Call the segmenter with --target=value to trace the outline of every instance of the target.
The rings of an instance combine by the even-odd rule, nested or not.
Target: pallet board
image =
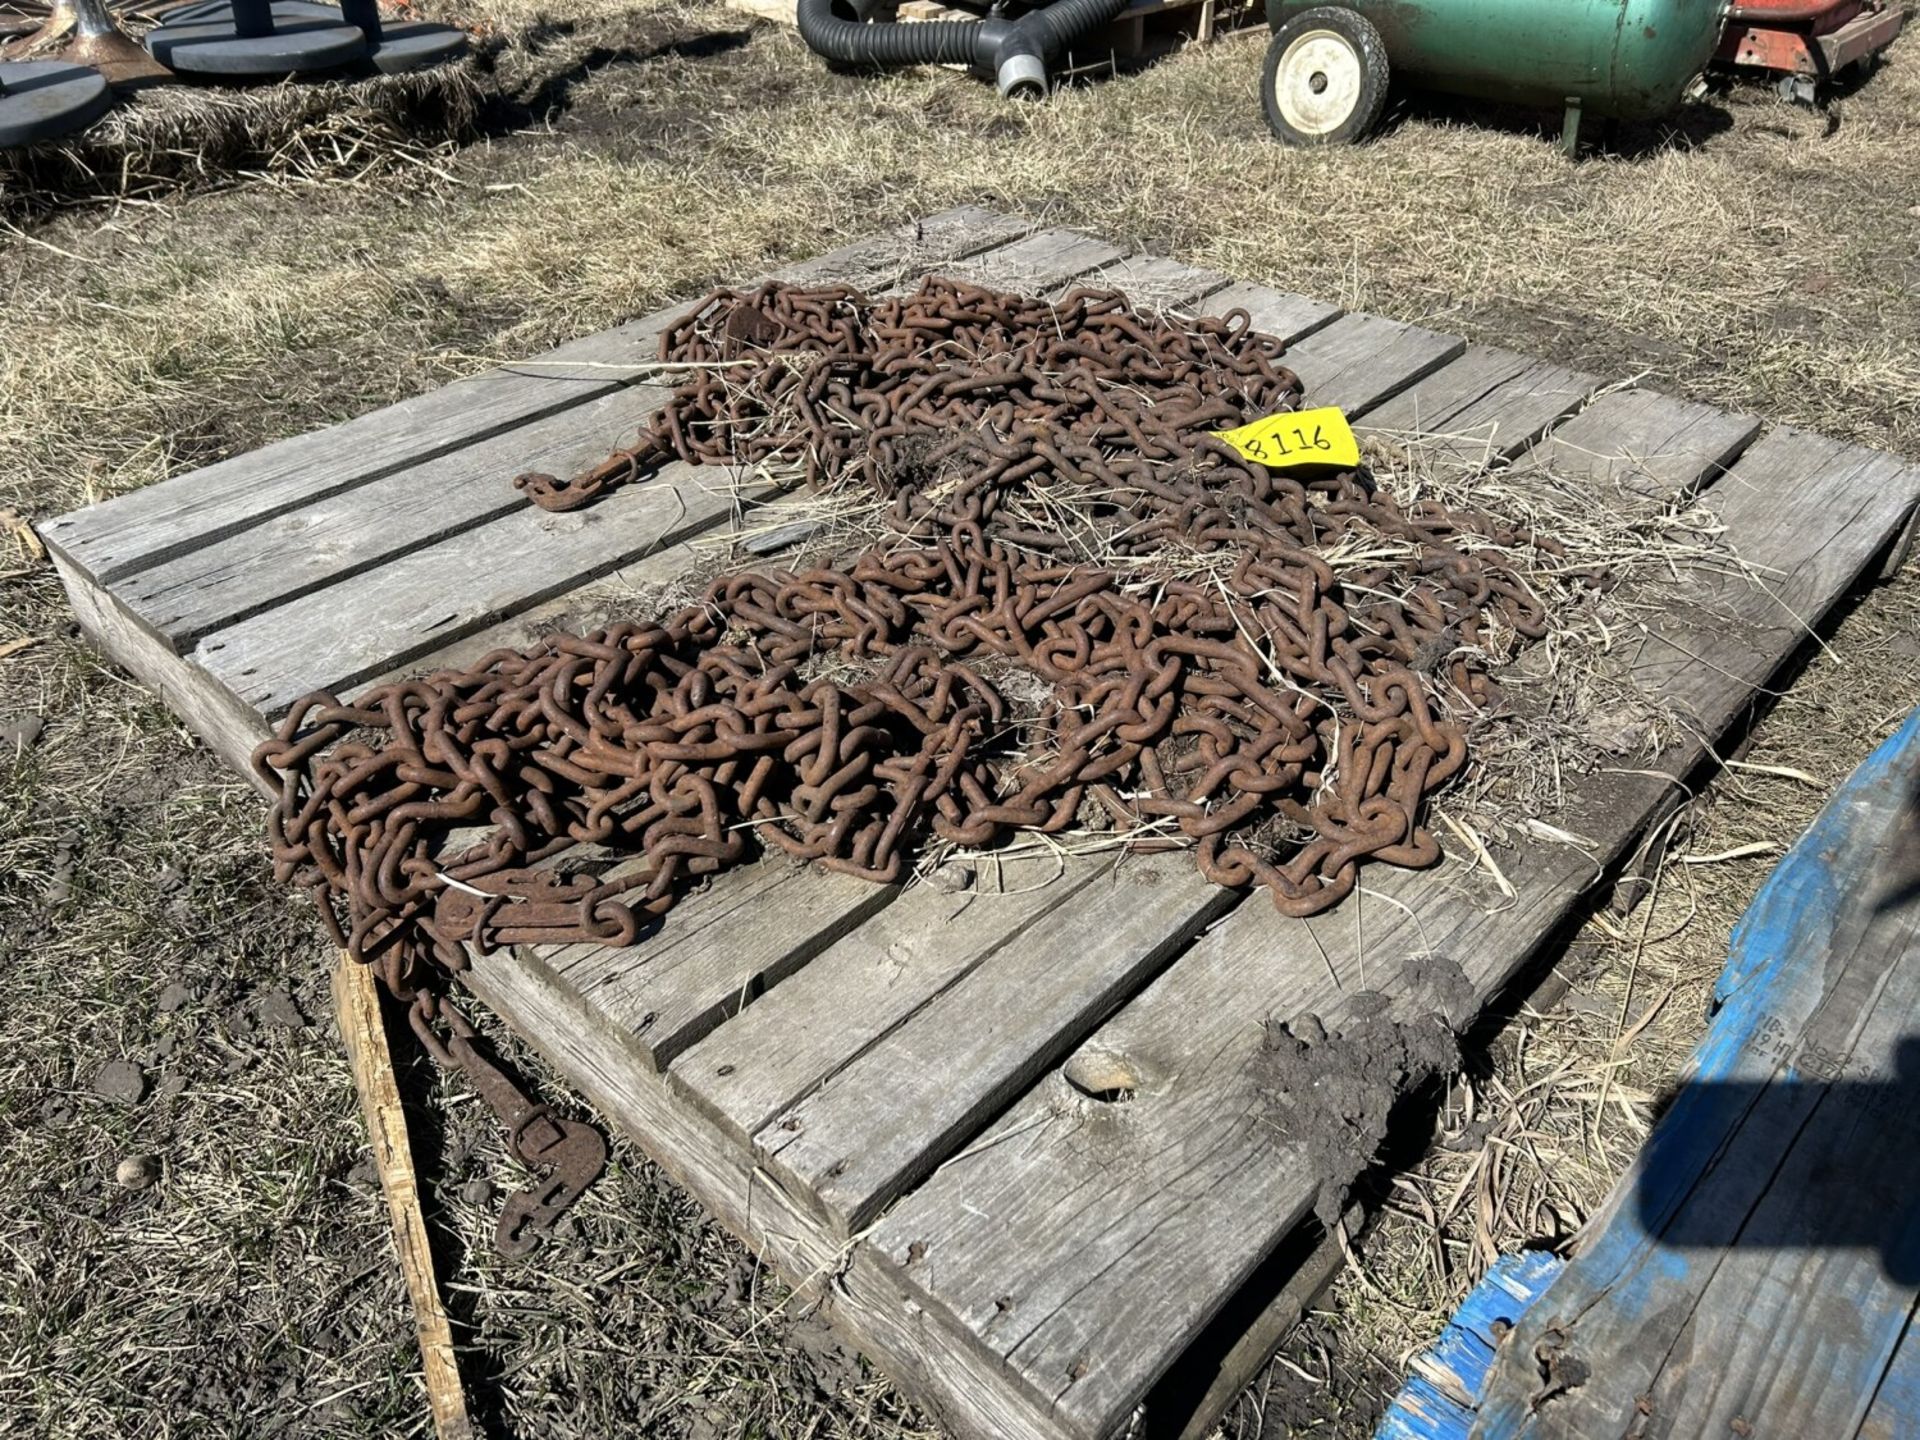
[[[1533,444],[1551,425],[1581,406],[1601,385],[1596,377],[1528,358],[1497,347],[1475,345],[1377,407],[1368,417],[1368,428],[1379,433],[1421,437],[1445,459],[1479,464],[1513,457]]]
[[[1920,1221],[1906,1160],[1920,1139],[1920,816],[1920,710],[1839,791],[1770,877],[1735,930],[1729,961],[1714,991],[1716,1014],[1669,1107],[1566,1268],[1524,1311],[1492,1363],[1464,1376],[1473,1436],[1599,1440],[1624,1434],[1885,1437],[1920,1432],[1920,1355],[1910,1331],[1920,1284]],[[1415,1403],[1395,1436],[1466,1440],[1469,1426],[1441,1405]],[[1551,1354],[1557,1385],[1544,1381],[1540,1355]]]
[[[1517,897],[1494,905],[1470,872],[1370,871],[1365,894],[1313,922],[1281,920],[1268,903],[1204,885],[1186,855],[1005,853],[906,887],[878,887],[774,858],[718,875],[629,947],[529,946],[477,959],[470,985],[708,1208],[779,1269],[958,1435],[1098,1439],[1126,1433],[1199,1433],[1266,1356],[1326,1270],[1328,1246],[1304,1243],[1324,1181],[1262,1123],[1248,1067],[1267,1018],[1343,1017],[1373,991],[1404,1017],[1440,1008],[1461,1024],[1513,980],[1574,908],[1860,575],[1873,572],[1920,498],[1920,474],[1889,457],[1557,368],[1387,317],[1359,314],[1064,230],[962,206],[782,272],[882,291],[934,270],[1045,295],[1107,282],[1200,314],[1242,309],[1286,342],[1311,404],[1338,404],[1382,440],[1445,441],[1591,478],[1637,506],[1701,490],[1748,569],[1676,573],[1660,590],[1662,620],[1620,649],[1621,678],[1684,707],[1695,732],[1637,773],[1584,776],[1565,824],[1597,845],[1496,852]],[[515,472],[599,456],[659,398],[646,362],[676,306],[529,361],[47,523],[42,530],[86,630],[236,766],[298,695],[319,687],[342,693],[634,610],[698,564],[696,544],[752,526],[756,550],[773,545],[785,500],[715,468],[677,467],[570,516],[535,511],[506,482]],[[1462,980],[1439,985],[1436,956],[1459,962]]]
[[[1564,1260],[1548,1251],[1527,1251],[1499,1257],[1454,1313],[1439,1338],[1411,1361],[1409,1377],[1376,1429],[1374,1440],[1468,1440],[1492,1369],[1507,1334],[1564,1269]]]

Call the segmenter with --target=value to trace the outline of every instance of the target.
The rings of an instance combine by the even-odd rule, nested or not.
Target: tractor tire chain
[[[281,796],[269,828],[276,875],[312,891],[338,942],[402,997],[465,967],[468,948],[589,941],[626,946],[700,879],[770,849],[876,882],[899,883],[928,836],[965,847],[1084,825],[1095,809],[1148,845],[1183,839],[1214,883],[1265,886],[1282,915],[1315,915],[1351,893],[1363,860],[1418,867],[1438,858],[1420,807],[1467,762],[1466,720],[1499,704],[1490,660],[1546,633],[1546,613],[1511,553],[1562,554],[1557,543],[1482,514],[1397,501],[1357,472],[1279,475],[1246,460],[1208,432],[1298,405],[1302,387],[1244,313],[1181,323],[1135,312],[1119,293],[1082,290],[1055,304],[936,278],[898,299],[780,285],[712,294],[663,336],[661,359],[690,369],[640,442],[573,480],[521,476],[535,500],[570,509],[675,457],[702,464],[799,465],[809,485],[875,495],[891,534],[838,568],[766,569],[727,575],[669,619],[548,636],[457,669],[383,685],[349,702],[321,693],[298,702],[253,764]],[[539,868],[577,844],[645,858],[619,878]],[[1020,671],[1052,688],[1035,714],[1008,703]]]

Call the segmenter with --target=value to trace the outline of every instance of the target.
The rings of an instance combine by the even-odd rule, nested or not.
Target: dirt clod
[[[194,998],[192,989],[180,981],[172,981],[163,989],[156,1002],[156,1008],[160,1013],[169,1014],[179,1010]]]
[[[44,734],[45,718],[37,714],[23,714],[0,719],[0,751],[12,750],[23,751],[36,745]]]
[[[1346,1023],[1330,1031],[1320,1017],[1308,1015],[1289,1023],[1270,1022],[1265,1044],[1254,1061],[1261,1092],[1273,1109],[1270,1117],[1283,1142],[1303,1148],[1305,1166],[1323,1179],[1315,1214],[1329,1228],[1338,1220],[1351,1182],[1371,1163],[1386,1132],[1392,1106],[1410,1087],[1434,1075],[1451,1073],[1460,1061],[1453,1016],[1462,1010],[1460,991],[1470,1000],[1472,991],[1459,967],[1445,960],[1427,961],[1438,1007],[1405,1022],[1391,1018],[1384,996],[1367,991],[1348,997]]]
[[[147,1081],[143,1069],[133,1060],[122,1057],[108,1062],[96,1075],[92,1084],[93,1092],[103,1099],[127,1105],[137,1104],[146,1092]]]
[[[962,862],[953,861],[940,865],[928,876],[928,883],[941,893],[950,894],[961,892],[971,886],[976,875],[972,867]]]
[[[258,1007],[258,1017],[264,1025],[293,1029],[304,1028],[309,1022],[287,989],[283,987],[269,991],[260,1001]]]

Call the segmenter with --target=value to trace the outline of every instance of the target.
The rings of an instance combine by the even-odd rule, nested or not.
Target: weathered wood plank
[[[796,1306],[819,1301],[829,1319],[933,1414],[955,1440],[1060,1440],[1046,1409],[1004,1382],[997,1365],[954,1342],[944,1317],[918,1307],[891,1277],[861,1264],[858,1250],[826,1237],[817,1222],[752,1165],[750,1153],[671,1089],[667,1077],[636,1065],[620,1037],[573,990],[532,957],[500,951],[474,960],[466,984],[549,1060],[578,1091],[796,1290]]]
[[[509,482],[520,472],[540,471],[566,477],[598,461],[619,444],[630,442],[669,396],[662,386],[642,385],[612,391],[586,403],[298,508],[117,581],[114,593],[149,626],[180,650],[211,633],[513,512],[531,508],[531,502]]]
[[[1351,418],[1360,416],[1465,352],[1465,340],[1371,314],[1350,313],[1321,328],[1291,347],[1286,361],[1306,385],[1304,403],[1309,406],[1340,406]]]
[[[954,891],[932,884],[918,885],[817,956],[811,963],[682,1055],[670,1070],[678,1086],[744,1142],[780,1112],[830,1078],[926,1003],[956,983],[1071,896],[1111,870],[1112,856],[1068,861],[1062,874],[1051,861],[1002,861],[991,883],[981,875],[969,889]]]
[[[1338,306],[1250,282],[1237,282],[1208,296],[1207,313],[1223,315],[1236,308],[1248,310],[1255,329],[1274,335],[1290,346],[1336,321],[1344,313]]]
[[[419,1179],[381,1007],[381,990],[371,970],[340,952],[329,965],[335,1014],[357,1090],[375,1165],[387,1203],[398,1258],[409,1293],[426,1389],[438,1440],[473,1440],[477,1433],[470,1416],[419,1193]]]
[[[1915,1343],[1914,1327],[1911,1320],[1882,1379],[1869,1411],[1858,1432],[1857,1440],[1909,1440],[1920,1431],[1920,1346]]]
[[[1443,461],[1479,463],[1514,455],[1537,439],[1553,422],[1571,413],[1600,386],[1598,378],[1491,346],[1470,345],[1460,357],[1414,383],[1368,412],[1363,431],[1405,440],[1417,437],[1424,453]]]
[[[941,273],[992,288],[1023,294],[1038,294],[1123,259],[1127,252],[1101,239],[1069,230],[1052,228],[940,268]]]
[[[664,1069],[679,1053],[896,898],[898,889],[772,856],[720,876],[676,906],[656,928],[632,946],[619,949],[589,944],[542,948],[540,955],[547,965],[631,1037],[634,1047],[653,1068]]]
[[[918,1011],[814,1092],[767,1123],[754,1139],[759,1153],[797,1194],[813,1193],[843,1235],[858,1232],[907,1187],[916,1182],[1146,980],[1172,953],[1240,898],[1204,880],[1186,852],[1132,858],[1075,894]]]
[[[1851,1434],[1864,1422],[1877,1386],[1907,1327],[1916,1299],[1911,1173],[1893,1157],[1910,1157],[1920,1143],[1920,1075],[1899,1073],[1898,1049],[1913,1028],[1920,983],[1910,983],[1919,966],[1909,953],[1851,1054],[1848,1080],[1829,1086],[1743,1229],[1726,1236],[1726,1250],[1650,1391],[1656,1413],[1674,1417],[1674,1434],[1738,1434],[1735,1422],[1757,1417],[1786,1435]],[[1698,1258],[1700,1237],[1684,1234],[1668,1237]],[[1655,1339],[1643,1325],[1623,1340],[1634,1349]],[[1901,944],[1911,952],[1917,930],[1910,914]]]
[[[1674,595],[1712,619],[1679,635],[1668,628],[1640,639],[1629,667],[1633,680],[1716,733],[1733,717],[1725,711],[1729,677],[1741,677],[1743,704],[1772,671],[1772,658],[1806,641],[1817,615],[1862,572],[1861,544],[1871,545],[1875,560],[1915,508],[1917,472],[1896,457],[1781,426],[1759,440],[1705,496],[1704,506],[1739,536],[1735,573],[1693,574],[1693,585]]]
[[[367,481],[592,399],[615,387],[615,379],[492,370],[317,432],[298,436],[48,522],[42,533],[80,570],[108,584],[309,501],[350,490]]]
[[[683,304],[566,345],[517,365],[505,365],[315,433],[297,436],[50,521],[42,532],[77,571],[100,581],[115,580],[294,508],[596,398],[631,375],[634,361],[651,361],[661,327],[682,310]],[[888,284],[906,267],[947,263],[1025,233],[1026,222],[967,205],[902,227],[888,236],[868,238],[789,270],[797,278],[842,280],[863,288]]]
[[[1634,389],[1606,392],[1546,436],[1515,463],[1514,471],[1549,470],[1562,477],[1588,481],[1628,495],[1664,501],[1692,486],[1710,484],[1759,436],[1761,425],[1754,417],[1735,415],[1652,391]]]
[[[773,270],[774,277],[797,283],[844,283],[872,292],[1024,237],[1035,228],[1022,218],[967,203],[890,230],[867,236],[825,254]]]
[[[1097,267],[1067,284],[1053,288],[1052,294],[1061,297],[1078,288],[1110,288],[1124,291],[1137,309],[1149,311],[1184,309],[1228,285],[1228,277],[1163,256],[1131,255]]]
[[[258,712],[174,652],[138,622],[85,575],[75,571],[63,555],[50,547],[50,556],[84,634],[95,647],[150,686],[182,721],[231,767],[252,779],[248,761],[253,749],[268,736],[269,728]]]
[[[615,490],[584,510],[562,515],[527,508],[395,559],[378,569],[327,587],[207,636],[192,653],[196,663],[270,720],[280,715],[299,697],[317,688],[339,692],[514,612],[694,535],[770,489],[753,481],[737,496],[726,491],[727,470],[675,463],[644,484]]]
[[[1920,1005],[1920,893],[1912,886],[1912,798],[1920,792],[1920,710],[1848,780],[1772,875],[1736,929],[1727,968],[1715,990],[1722,1005],[1675,1098],[1570,1268],[1519,1326],[1495,1370],[1477,1435],[1582,1437],[1617,1434],[1644,1413],[1673,1435],[1744,1433],[1850,1436],[1865,1422],[1908,1327],[1920,1278],[1911,1175],[1895,1160],[1920,1146],[1920,1067],[1911,1035]],[[1576,1387],[1545,1399],[1533,1352],[1550,1334]]]
[[[1089,1100],[1053,1071],[962,1156],[950,1161],[878,1223],[871,1238],[877,1254],[930,1305],[946,1305],[1079,1435],[1101,1436],[1131,1410],[1218,1303],[1313,1202],[1320,1183],[1264,1122],[1252,1066],[1261,1041],[1258,1019],[1320,1014],[1336,1029],[1366,988],[1392,995],[1392,1014],[1409,1020],[1447,1001],[1456,1022],[1507,983],[1605,862],[1623,853],[1661,796],[1661,782],[1643,775],[1585,777],[1568,823],[1601,843],[1599,856],[1554,846],[1498,855],[1517,897],[1493,906],[1471,875],[1446,888],[1406,871],[1372,875],[1358,906],[1303,924],[1287,924],[1249,904],[1220,924],[1076,1052],[1126,1067],[1141,1080],[1136,1100],[1122,1106]],[[1867,566],[1920,493],[1920,474],[1863,461],[1839,446],[1824,469],[1783,471],[1773,453],[1750,454],[1712,493],[1734,549],[1773,579],[1773,594],[1725,590],[1726,576],[1700,576],[1693,588],[1711,607],[1679,606],[1659,645],[1699,652],[1714,646],[1732,607],[1767,618],[1781,601],[1807,619],[1823,613]],[[1797,645],[1798,633],[1768,623],[1769,642],[1692,673],[1637,663],[1631,673],[1656,696],[1688,702],[1701,717],[1702,737],[1716,735]],[[1695,739],[1660,761],[1672,773],[1686,773],[1705,752]],[[1451,995],[1436,957],[1456,961],[1469,989]]]

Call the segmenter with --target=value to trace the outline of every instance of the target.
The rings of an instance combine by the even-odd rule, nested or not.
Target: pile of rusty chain
[[[522,475],[513,482],[547,510],[572,510],[671,457],[694,463],[798,467],[808,486],[847,485],[891,495],[923,475],[928,442],[964,438],[1001,462],[971,482],[982,493],[1006,489],[1050,469],[1066,479],[1077,471],[1054,450],[1057,435],[1084,439],[1079,465],[1111,481],[1101,455],[1113,453],[1117,473],[1188,462],[1206,432],[1293,406],[1301,394],[1297,376],[1280,364],[1281,342],[1253,331],[1246,311],[1172,327],[1137,314],[1118,291],[1078,291],[1057,305],[935,277],[913,294],[874,302],[846,289],[805,290],[770,282],[751,292],[716,290],[662,335],[661,361],[693,368],[636,444],[566,482],[541,474]]]
[[[935,279],[910,296],[873,302],[841,289],[716,292],[663,338],[662,359],[693,366],[641,443],[569,485],[523,476],[523,489],[567,502],[645,475],[662,461],[799,464],[813,486],[864,486],[886,499],[890,537],[832,567],[734,573],[676,615],[491,653],[471,667],[379,687],[349,704],[323,694],[301,701],[254,763],[282,795],[271,829],[277,874],[313,890],[340,943],[404,996],[476,947],[579,940],[626,944],[696,881],[765,847],[881,882],[899,881],[924,838],[986,846],[1018,826],[1056,832],[1091,820],[1191,841],[1204,874],[1225,886],[1264,885],[1282,914],[1310,916],[1349,894],[1363,859],[1421,866],[1438,854],[1419,817],[1422,800],[1466,763],[1465,718],[1497,700],[1486,666],[1546,623],[1510,552],[1559,547],[1483,515],[1399,503],[1351,471],[1297,479],[1253,464],[1207,433],[1298,404],[1300,384],[1243,313],[1179,325],[1137,313],[1114,292],[1081,292],[1056,305]],[[637,857],[600,875],[537,868],[582,842]],[[1021,671],[1051,691],[1037,708],[1009,704]]]

